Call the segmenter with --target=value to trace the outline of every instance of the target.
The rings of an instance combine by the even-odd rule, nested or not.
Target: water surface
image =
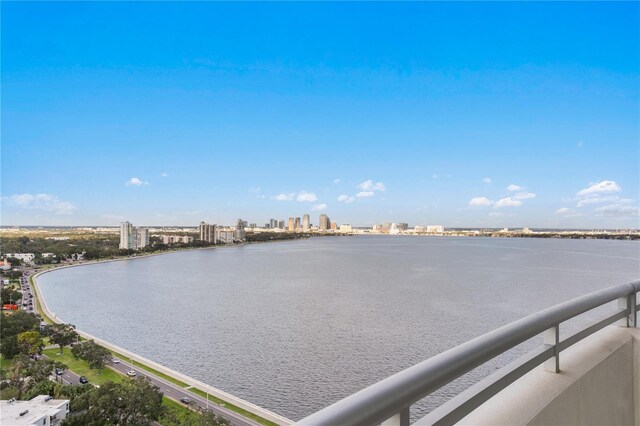
[[[59,270],[42,276],[38,281],[51,310],[80,329],[290,418],[296,420],[366,386],[455,345],[538,310],[600,288],[637,279],[640,274],[640,243],[629,241],[440,237],[363,236],[343,238],[321,238],[184,252]],[[538,343],[534,341],[463,378],[415,407],[413,417],[425,413],[468,384]]]

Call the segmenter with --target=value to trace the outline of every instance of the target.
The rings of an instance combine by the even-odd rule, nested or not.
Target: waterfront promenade
[[[177,401],[186,397],[192,401],[190,405],[195,408],[208,409],[230,421],[232,425],[245,426],[253,426],[262,424],[285,425],[291,425],[293,421],[221,390],[206,384],[125,349],[110,343],[81,330],[76,330],[81,337],[92,340],[113,352],[121,363],[108,366],[123,375],[130,370],[136,371],[138,375],[146,377],[168,397]],[[61,266],[57,268],[37,272],[29,277],[29,282],[36,297],[38,309],[47,322],[65,322],[50,310],[39,287],[38,276],[64,268],[77,267],[99,262],[88,262],[83,264]],[[115,259],[114,262],[127,259]]]

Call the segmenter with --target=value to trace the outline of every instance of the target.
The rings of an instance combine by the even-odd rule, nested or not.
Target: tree
[[[53,323],[55,324],[48,325],[45,332],[49,337],[50,341],[55,344],[59,345],[61,355],[63,352],[63,348],[69,345],[77,340],[79,336],[75,330],[75,326],[69,324],[65,324]]]
[[[23,261],[17,258],[13,257],[9,257],[6,259],[12,266],[13,267],[22,265]]]
[[[21,398],[23,393],[27,391],[38,382],[45,381],[51,373],[54,365],[53,361],[47,359],[35,360],[21,353],[14,357],[12,364],[5,373],[5,378],[11,387],[15,388],[17,392],[17,399]]]
[[[71,350],[72,353],[75,358],[80,358],[88,362],[89,366],[92,368],[98,369],[103,368],[106,363],[108,363],[112,356],[109,350],[99,345],[92,340],[90,340],[73,346]]]
[[[69,417],[65,425],[85,425],[89,426],[96,425],[147,425],[160,418],[165,410],[162,404],[163,393],[153,385],[145,377],[117,384],[112,382],[107,382],[97,388],[78,397],[73,410],[80,410],[79,414]]]
[[[20,291],[14,290],[10,288],[3,288],[0,292],[0,297],[1,299],[3,304],[13,303],[14,305],[18,300],[22,299],[22,294]]]
[[[44,348],[44,343],[40,334],[38,331],[27,331],[17,335],[17,341],[20,353],[30,356],[42,353],[42,349]]]
[[[38,330],[40,321],[35,315],[22,311],[18,311],[10,315],[0,315],[0,328],[2,337],[0,340],[0,352],[4,358],[11,359],[20,352],[17,336],[21,333],[29,331],[34,331]]]

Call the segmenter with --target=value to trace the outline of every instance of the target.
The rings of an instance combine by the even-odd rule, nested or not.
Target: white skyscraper
[[[138,250],[145,247],[149,245],[149,233],[148,228],[135,228],[135,238],[134,249]]]
[[[200,222],[199,227],[199,239],[202,241],[217,244],[217,238],[218,236],[216,230],[216,224],[209,224],[204,222]]]
[[[119,248],[128,250],[134,248],[133,233],[133,225],[129,222],[122,222],[120,232],[120,241]]]
[[[310,228],[310,215],[308,214],[304,214],[303,217],[302,225],[303,229],[303,232],[308,232]]]

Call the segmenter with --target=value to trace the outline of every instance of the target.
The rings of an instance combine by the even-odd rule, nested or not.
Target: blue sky
[[[363,225],[391,221],[452,226],[608,227],[637,227],[640,170],[640,8],[638,3],[138,3],[2,3],[2,225],[114,225],[125,219],[140,225],[195,224],[201,220],[231,224],[238,217],[258,223],[311,213],[313,224],[321,211],[339,223]]]

